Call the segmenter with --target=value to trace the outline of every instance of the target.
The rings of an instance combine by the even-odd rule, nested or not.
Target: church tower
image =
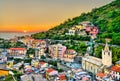
[[[102,61],[103,65],[106,65],[108,67],[112,65],[112,52],[113,51],[109,50],[109,47],[107,43],[106,44],[104,49],[102,49]]]

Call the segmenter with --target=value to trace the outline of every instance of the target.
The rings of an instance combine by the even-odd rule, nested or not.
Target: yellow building
[[[14,62],[12,61],[8,61],[6,65],[7,68],[11,68],[13,66]]]
[[[0,69],[0,76],[5,76],[9,74],[9,71],[8,70]]]
[[[76,29],[82,30],[83,28],[83,26],[81,25],[76,25]]]

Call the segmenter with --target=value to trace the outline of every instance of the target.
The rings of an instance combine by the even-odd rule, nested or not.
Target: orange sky
[[[69,18],[74,18],[72,17],[79,16],[82,12],[86,12],[91,11],[92,8],[99,7],[111,2],[112,0],[0,0],[0,32],[5,31],[15,31],[24,32],[22,31],[32,32],[45,31],[56,25],[57,25],[63,22]]]

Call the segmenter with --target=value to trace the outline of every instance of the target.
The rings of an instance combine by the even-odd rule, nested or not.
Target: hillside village
[[[98,58],[94,56],[92,56],[90,52],[92,47],[88,47],[85,54],[83,55],[79,55],[77,51],[73,49],[70,49],[63,45],[59,42],[58,44],[54,43],[50,43],[52,42],[51,40],[47,40],[35,39],[29,36],[25,36],[24,38],[15,38],[8,41],[14,43],[18,41],[22,43],[20,44],[24,44],[25,47],[13,47],[6,49],[2,49],[1,47],[1,52],[0,57],[1,55],[0,66],[0,74],[1,78],[4,81],[7,81],[7,77],[8,78],[14,79],[11,81],[18,81],[16,80],[27,81],[25,80],[30,81],[94,81],[92,80],[116,81],[120,80],[120,62],[118,61],[117,60],[115,64],[112,63],[112,56],[113,54],[108,45],[106,41],[106,43],[102,49],[101,51],[102,53],[102,58]],[[81,24],[71,28],[68,33],[65,33],[70,36],[71,35],[79,34],[80,35],[87,35],[91,37],[91,39],[92,39],[96,38],[98,31],[97,27],[94,26],[94,25],[87,21],[85,21]],[[6,78],[5,80],[4,80],[5,76]]]

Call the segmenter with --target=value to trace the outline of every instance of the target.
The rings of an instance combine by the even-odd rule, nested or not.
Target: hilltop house
[[[86,27],[87,26],[95,26],[89,21],[85,21],[78,23],[81,24],[84,30]]]
[[[77,25],[74,26],[72,28],[68,30],[70,32],[66,33],[66,35],[74,35],[77,34],[77,35],[82,35],[83,36],[88,34],[86,32],[88,32],[87,29],[90,29],[90,28],[88,28],[88,27],[91,27],[92,29],[91,29],[91,33],[90,34],[92,33],[92,34],[96,34],[97,30],[93,27],[94,25],[90,21],[84,21],[80,23]],[[87,28],[86,27],[87,27]],[[94,28],[94,29],[93,28]]]
[[[70,30],[69,28],[69,32],[68,35],[75,35],[76,29],[75,28],[71,28]]]

